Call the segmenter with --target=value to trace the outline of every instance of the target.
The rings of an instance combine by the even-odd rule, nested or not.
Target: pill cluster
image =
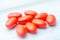
[[[49,14],[45,12],[39,13],[39,14],[35,11],[31,10],[28,10],[24,11],[24,13],[25,15],[23,17],[22,13],[18,12],[12,12],[8,14],[8,19],[6,23],[6,27],[9,29],[14,29],[12,28],[16,27],[16,32],[19,37],[25,37],[27,33],[28,32],[34,34],[37,32],[37,28],[45,29],[47,25],[52,26],[54,26],[56,23],[56,18],[53,14]]]

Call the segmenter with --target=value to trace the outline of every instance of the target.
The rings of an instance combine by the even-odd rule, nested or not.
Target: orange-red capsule
[[[15,27],[17,23],[17,18],[13,18],[15,17],[8,19],[6,23],[6,27],[9,29],[11,29]]]
[[[32,22],[33,23],[36,25],[37,25],[38,28],[46,28],[46,22],[43,20],[37,19],[33,19]]]
[[[41,13],[36,15],[35,18],[38,19],[46,20],[46,19],[48,15],[47,13],[43,12]]]
[[[32,33],[36,33],[37,32],[37,28],[35,24],[33,23],[28,22],[27,24],[26,22],[26,26],[25,24],[27,31],[28,29],[28,32]]]
[[[33,17],[38,14],[36,13],[38,12],[31,10],[27,10],[23,12],[26,14],[24,15],[32,15]]]
[[[16,28],[17,35],[20,37],[25,37],[27,32],[26,27],[25,29],[24,25],[17,25]]]
[[[22,16],[22,14],[18,12],[12,12],[8,14],[8,18],[10,18],[14,17],[18,18]]]
[[[46,20],[48,24],[48,25],[52,26],[56,24],[56,17],[53,15],[51,14],[47,16]]]
[[[25,15],[27,16],[20,17],[18,20],[19,23],[21,24],[25,24],[27,22],[32,22],[30,21],[34,18],[30,15]]]

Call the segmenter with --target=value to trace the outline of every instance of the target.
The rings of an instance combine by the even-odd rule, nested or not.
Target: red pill
[[[25,37],[27,32],[25,27],[23,26],[25,25],[17,25],[16,27],[16,31],[18,36],[23,38],[24,37]]]
[[[29,15],[21,17],[18,19],[18,21],[20,24],[25,24],[27,22],[31,22],[31,21],[33,18],[33,16]]]
[[[36,13],[38,12],[30,10],[26,10],[24,13],[26,14],[24,15],[32,15],[33,17],[38,14]]]
[[[47,16],[46,20],[48,24],[48,25],[52,26],[56,24],[56,17],[53,15],[51,14]]]
[[[18,18],[22,16],[22,14],[18,12],[10,12],[12,13],[8,14],[8,18],[10,18],[14,17]]]
[[[15,27],[17,23],[17,18],[13,18],[15,17],[8,19],[6,23],[6,27],[9,29],[11,29]]]
[[[39,19],[46,20],[46,19],[48,15],[48,14],[44,12],[39,14],[38,14],[34,17],[37,19]]]
[[[42,20],[38,19],[33,19],[32,22],[33,23],[36,25],[37,25],[38,28],[46,28],[46,22]]]
[[[32,33],[36,33],[37,32],[37,28],[35,24],[28,22],[27,24],[26,22],[26,26],[25,24],[27,31],[28,29],[28,32]]]

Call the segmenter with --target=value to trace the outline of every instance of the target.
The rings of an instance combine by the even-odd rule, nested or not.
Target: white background
[[[37,0],[39,1],[36,0],[32,0],[34,1],[30,0],[29,1],[27,0],[0,0],[0,40],[60,40],[60,0]],[[54,14],[55,15],[57,20],[56,25],[57,26],[51,27],[47,26],[47,29],[39,29],[37,30],[37,34],[34,35],[27,33],[27,36],[24,38],[19,37],[17,36],[15,28],[11,30],[8,30],[5,25],[7,19],[7,15],[11,12],[15,12],[13,11],[17,12],[15,11],[20,12],[23,14],[25,13],[23,13],[25,9],[26,10],[30,10],[28,9],[33,10],[34,10],[38,12],[38,13],[43,12],[47,12],[49,14]]]

